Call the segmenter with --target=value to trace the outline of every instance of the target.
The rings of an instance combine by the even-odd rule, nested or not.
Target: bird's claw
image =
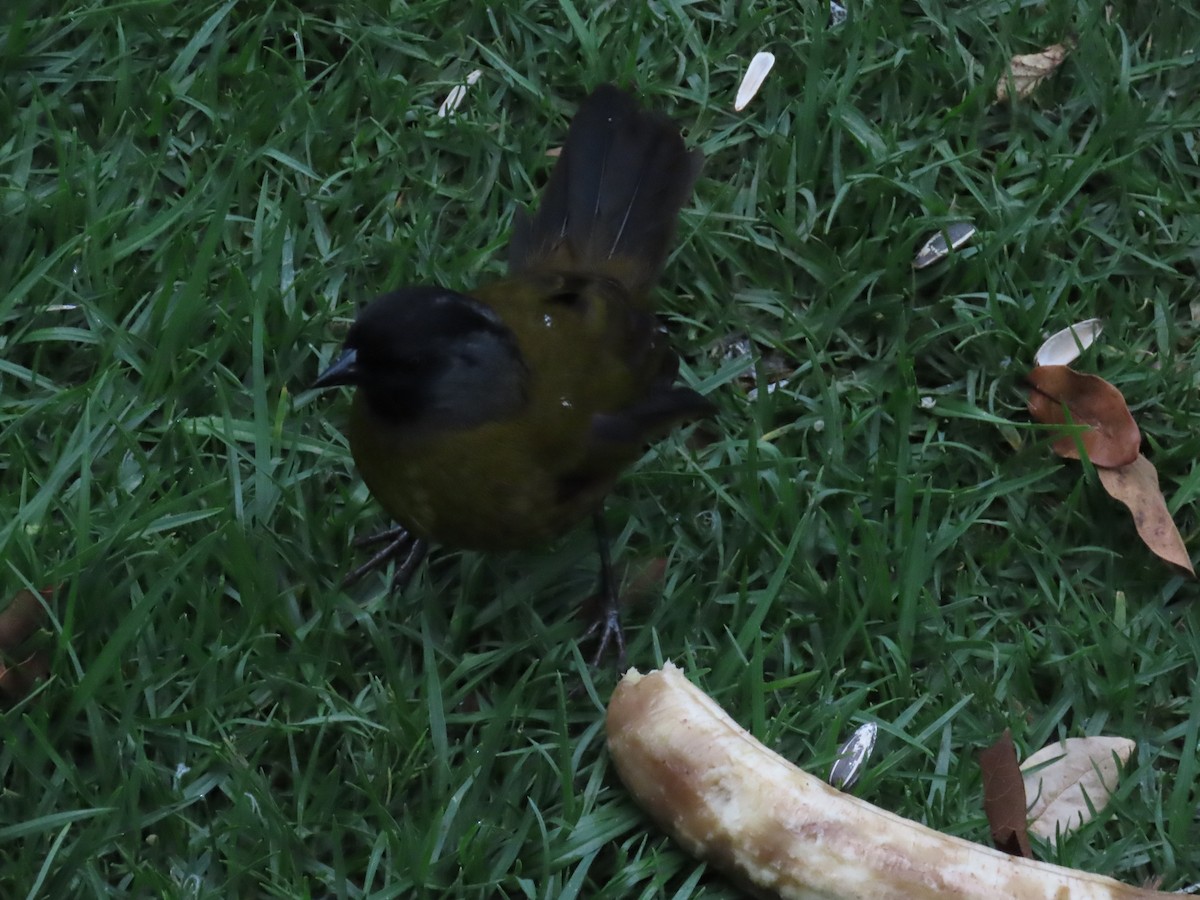
[[[342,588],[350,587],[371,572],[384,567],[392,560],[399,561],[392,580],[392,589],[400,593],[407,587],[428,550],[428,542],[414,536],[404,527],[398,525],[392,528],[356,539],[354,547],[366,547],[384,544],[382,548],[362,564],[346,575],[342,581]]]
[[[626,658],[626,647],[624,634],[620,619],[619,602],[615,595],[604,596],[604,607],[583,636],[584,642],[597,636],[598,646],[590,662],[593,669],[598,669],[610,645],[614,643],[617,651],[616,660],[617,673],[624,671]]]

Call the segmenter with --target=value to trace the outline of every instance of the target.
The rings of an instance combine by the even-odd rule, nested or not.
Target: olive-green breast
[[[599,283],[572,302],[547,300],[546,285],[531,277],[489,285],[473,295],[492,306],[514,333],[529,370],[528,400],[523,411],[513,418],[467,429],[412,433],[384,423],[372,414],[361,394],[355,397],[349,433],[353,456],[371,493],[395,519],[418,535],[453,546],[485,550],[513,549],[544,544],[595,510],[622,471],[638,456],[638,449],[596,448],[591,431],[593,414],[621,409],[645,391],[645,380],[658,363],[645,358],[653,346],[652,336],[626,332],[654,327],[653,319],[626,309],[620,288],[612,282]]]

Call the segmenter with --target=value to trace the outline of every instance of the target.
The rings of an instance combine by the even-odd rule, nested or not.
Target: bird
[[[349,330],[339,357],[312,383],[315,388],[355,387],[347,431],[352,457],[371,494],[398,525],[368,540],[385,544],[380,552],[346,577],[348,583],[396,558],[394,581],[402,590],[433,543],[454,548],[492,552],[539,548],[591,516],[599,549],[602,613],[584,637],[598,636],[597,665],[612,643],[623,666],[625,645],[603,516],[603,502],[622,473],[654,442],[685,422],[715,414],[713,402],[678,381],[679,360],[655,311],[653,291],[673,246],[680,212],[689,202],[705,156],[686,146],[679,129],[665,114],[643,108],[630,93],[608,83],[595,88],[580,104],[534,214],[517,209],[508,250],[508,276],[462,291],[436,285],[407,286],[379,295],[362,308]]]

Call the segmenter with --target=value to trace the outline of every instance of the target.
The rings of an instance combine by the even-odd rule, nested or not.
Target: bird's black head
[[[371,411],[391,424],[415,427],[465,428],[514,415],[525,400],[526,367],[512,334],[491,308],[467,296],[436,287],[410,287],[381,296],[364,307],[349,331],[342,356],[316,379],[315,388],[352,384],[363,390]]]

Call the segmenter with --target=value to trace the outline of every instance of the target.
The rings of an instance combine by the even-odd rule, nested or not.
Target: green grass
[[[347,595],[336,585],[354,559],[349,540],[385,523],[354,474],[342,435],[346,397],[306,391],[361,302],[391,285],[431,280],[460,288],[500,271],[513,207],[536,197],[574,106],[591,85],[616,79],[673,114],[710,158],[661,294],[692,376],[722,407],[709,444],[667,439],[626,477],[607,508],[620,561],[670,560],[657,596],[629,610],[630,662],[645,670],[670,657],[768,745],[821,774],[856,723],[878,721],[881,741],[856,793],[941,830],[986,842],[976,752],[1008,726],[1025,753],[1056,737],[1111,732],[1139,741],[1113,809],[1046,858],[1135,882],[1159,874],[1169,890],[1200,879],[1196,586],[1154,560],[1089,469],[1055,459],[1025,414],[1021,379],[1043,334],[1092,315],[1107,319],[1105,336],[1080,365],[1115,382],[1130,400],[1186,541],[1198,546],[1200,344],[1192,317],[1200,248],[1200,16],[1187,4],[1031,4],[853,3],[851,21],[831,33],[817,4],[559,4],[15,2],[0,15],[0,595],[56,584],[52,680],[0,717],[0,891],[4,896],[714,898],[736,894],[647,823],[623,791],[604,752],[603,709],[614,677],[587,671],[579,609],[596,575],[586,527],[545,551],[491,558],[444,551],[399,599],[378,579]],[[1005,61],[1073,34],[1079,47],[1029,103],[991,103]],[[796,370],[786,387],[750,401],[720,347],[745,335]],[[962,216],[981,228],[969,250],[920,273],[910,263],[927,234]],[[780,57],[762,92],[742,115],[731,104],[745,62],[761,47]],[[485,73],[452,122],[433,115],[448,89],[476,67]]]

